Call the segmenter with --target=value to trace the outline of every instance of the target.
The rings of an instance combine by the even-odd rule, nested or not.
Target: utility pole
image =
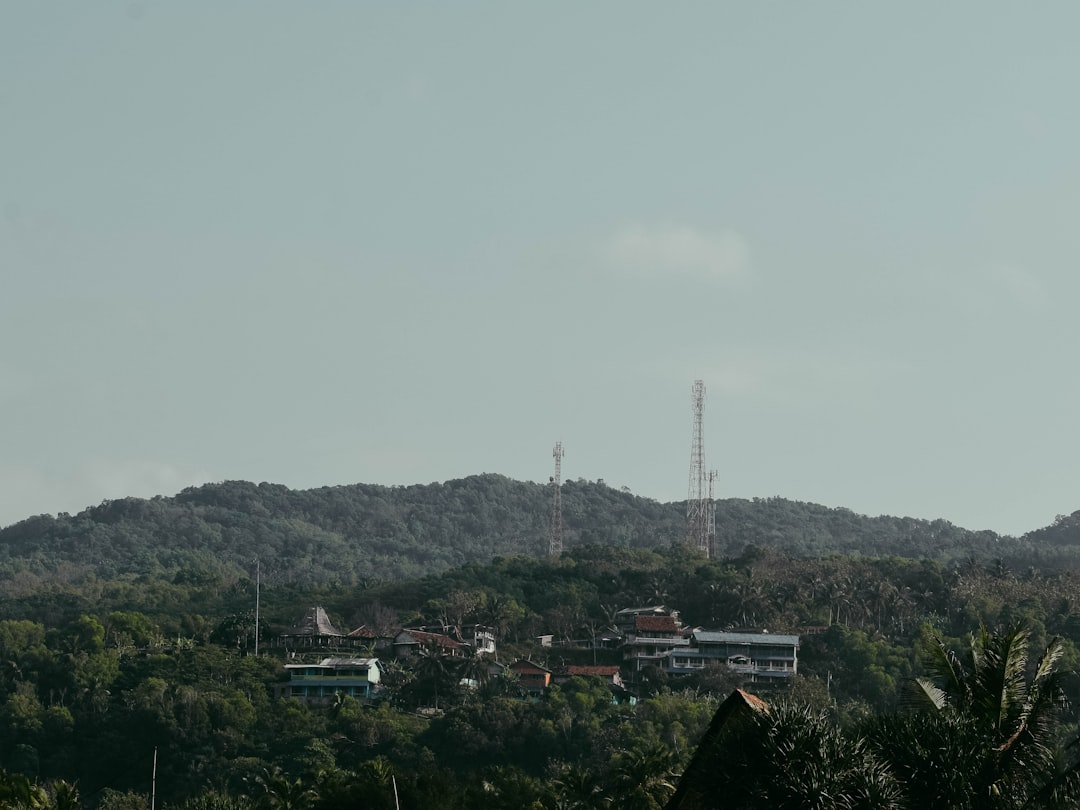
[[[562,441],[557,441],[553,449],[554,465],[554,474],[551,479],[553,486],[553,494],[551,518],[549,548],[549,556],[557,557],[561,555],[563,548],[563,525],[561,503],[561,461],[564,455]]]

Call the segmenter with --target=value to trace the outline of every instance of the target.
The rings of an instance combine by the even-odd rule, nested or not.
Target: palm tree
[[[945,785],[938,770],[943,755],[948,750],[948,781],[956,789],[942,792],[936,805],[928,795],[917,799],[921,807],[1032,808],[1075,806],[1080,797],[1080,761],[1066,761],[1057,736],[1064,698],[1058,666],[1065,649],[1061,638],[1052,639],[1032,666],[1030,630],[1016,625],[993,632],[984,627],[972,637],[963,657],[950,650],[940,634],[931,630],[925,641],[924,661],[929,677],[917,678],[910,702],[930,717],[894,718],[883,722],[875,735],[877,750],[893,762],[902,780],[910,786]]]
[[[45,810],[50,804],[48,795],[44,788],[36,784],[24,775],[0,770],[0,807],[7,808],[19,808],[19,810]]]
[[[609,803],[609,797],[605,796],[602,787],[593,771],[580,765],[564,764],[551,782],[556,795],[557,807],[561,810],[586,810],[603,807]]]
[[[830,718],[827,711],[787,702],[736,716],[708,732],[685,777],[694,783],[683,785],[668,807],[674,810],[709,808],[769,808],[773,810],[898,810],[902,807],[900,787],[885,763],[862,736],[845,733]],[[730,700],[717,712],[719,717]]]
[[[273,772],[267,771],[257,779],[264,791],[258,803],[261,810],[307,810],[315,805],[318,799],[318,794],[315,790],[305,786],[300,778],[291,780],[277,768]]]
[[[436,642],[430,642],[418,649],[419,658],[415,668],[418,679],[423,685],[432,689],[434,697],[433,708],[438,711],[439,705],[439,687],[448,680],[451,670],[447,663],[446,656]]]
[[[624,751],[616,756],[613,773],[613,794],[619,797],[619,807],[636,810],[660,810],[675,791],[675,780],[677,776],[677,756],[674,751],[661,743],[654,743],[647,747]]]

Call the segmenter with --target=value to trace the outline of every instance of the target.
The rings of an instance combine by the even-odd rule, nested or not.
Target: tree
[[[614,788],[613,795],[618,796],[621,807],[636,810],[661,810],[674,791],[677,762],[676,753],[661,743],[657,742],[647,747],[620,752],[615,759],[613,776]]]
[[[698,752],[686,776],[694,781],[693,787],[680,786],[681,804],[668,807],[720,808],[768,808],[778,810],[900,810],[902,793],[886,762],[873,751],[864,736],[844,733],[824,711],[787,703],[748,712],[720,728],[709,730],[707,748]],[[738,692],[718,710],[718,715],[738,696]]]
[[[963,657],[952,651],[938,631],[927,631],[924,640],[924,661],[929,677],[916,678],[912,704],[928,711],[938,721],[893,722],[882,727],[878,749],[900,764],[906,783],[924,783],[935,765],[930,758],[909,757],[900,762],[903,743],[913,748],[935,733],[954,744],[953,760],[963,760],[965,778],[974,808],[1037,807],[1074,806],[1080,799],[1080,760],[1067,761],[1058,739],[1061,710],[1064,704],[1058,665],[1065,649],[1061,638],[1053,638],[1031,666],[1031,633],[1027,628],[1015,625],[992,632],[984,626],[972,637]],[[954,795],[949,806],[961,806]]]
[[[49,798],[47,792],[24,775],[0,770],[0,808],[17,808],[21,810],[43,810],[49,806]]]
[[[441,647],[436,642],[429,642],[418,649],[419,658],[416,665],[417,685],[425,695],[429,689],[433,695],[433,708],[438,710],[440,685],[446,693],[454,669],[449,663]]]
[[[258,802],[259,810],[306,810],[315,804],[318,798],[318,792],[304,785],[302,780],[298,778],[291,780],[277,768],[272,772],[268,771],[256,779],[263,791]]]

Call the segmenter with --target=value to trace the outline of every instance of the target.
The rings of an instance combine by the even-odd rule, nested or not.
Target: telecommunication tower
[[[549,548],[549,555],[557,557],[563,552],[563,525],[561,505],[561,463],[564,453],[561,440],[554,445],[553,454],[555,462],[554,475],[551,479],[553,486],[553,494],[550,533]]]
[[[713,537],[715,530],[715,520],[711,488],[713,476],[706,472],[704,453],[703,420],[705,393],[705,386],[703,380],[695,380],[692,389],[693,423],[691,457],[687,506],[687,540],[690,545],[701,550],[708,556],[712,556]]]
[[[716,555],[716,505],[714,493],[715,483],[718,477],[718,472],[712,469],[709,473],[709,487],[708,496],[707,515],[708,557],[713,559]]]

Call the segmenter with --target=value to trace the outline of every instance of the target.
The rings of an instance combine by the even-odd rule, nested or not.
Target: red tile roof
[[[570,676],[591,676],[612,677],[619,673],[619,665],[600,665],[584,666],[568,665],[565,669],[565,673]]]
[[[550,670],[532,662],[524,659],[520,659],[508,665],[515,671],[521,673],[525,672],[536,673],[550,673]]]
[[[456,649],[462,645],[453,639],[445,635],[412,629],[403,631],[420,644],[433,644],[440,647],[451,649]]]
[[[679,633],[680,629],[673,616],[646,616],[640,615],[635,617],[635,629],[639,631],[654,632],[662,632]]]

